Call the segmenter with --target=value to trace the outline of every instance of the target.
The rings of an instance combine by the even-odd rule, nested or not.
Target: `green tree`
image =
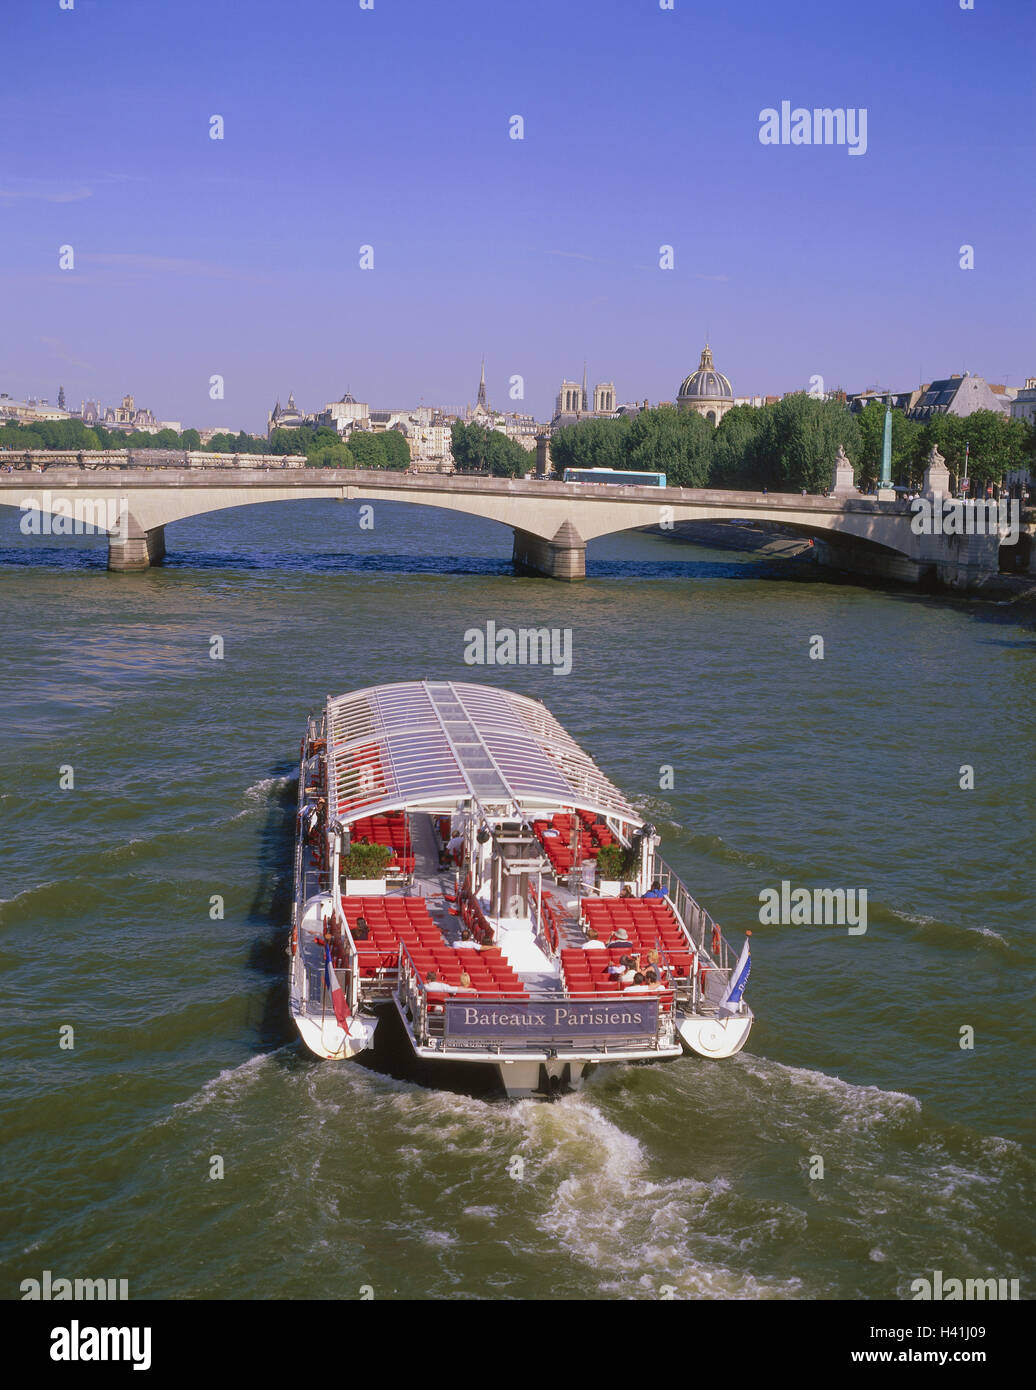
[[[385,458],[385,466],[390,469],[404,471],[409,468],[411,459],[409,447],[406,440],[400,431],[391,429],[379,436]]]
[[[534,464],[534,455],[500,431],[488,429],[477,424],[465,425],[455,420],[451,430],[451,444],[455,467],[461,473],[482,473],[505,477],[523,477]]]
[[[684,412],[668,405],[642,411],[632,421],[626,434],[628,467],[635,471],[665,472],[669,486],[702,487],[707,485],[711,464],[715,428],[694,411]]]
[[[290,455],[307,453],[308,445],[312,442],[313,431],[305,426],[293,429],[275,428],[270,437],[268,451],[276,455]]]
[[[968,447],[968,474],[978,484],[999,483],[1008,471],[1026,466],[1026,445],[1031,428],[1023,421],[1011,418],[997,411],[979,410],[962,419],[961,424],[965,443]]]
[[[165,449],[176,449],[182,447],[179,435],[173,430],[169,428],[164,428],[156,433],[153,437],[154,443],[154,447]]]
[[[381,469],[386,467],[387,463],[381,435],[365,431],[353,431],[349,440],[349,449],[355,459],[357,467],[363,469]]]
[[[604,468],[620,470],[630,467],[627,448],[628,417],[616,419],[588,419],[559,428],[551,435],[551,457],[554,470],[559,476],[568,468]]]
[[[822,493],[829,488],[839,445],[854,462],[859,457],[860,438],[855,419],[841,402],[812,397],[805,393],[794,393],[771,405],[762,407],[760,428],[749,448],[746,473],[750,486],[788,492]]]
[[[488,432],[484,427],[477,425],[465,425],[458,420],[453,422],[451,429],[451,451],[456,470],[463,473],[488,472]]]
[[[958,478],[963,470],[965,441],[963,426],[965,422],[961,417],[949,415],[933,415],[925,422],[916,440],[912,471],[916,477],[922,473],[932,446],[937,447],[945,459],[952,478]]]
[[[357,466],[356,460],[348,447],[343,442],[336,445],[316,449],[307,454],[307,465],[315,467],[329,467],[352,468]]]
[[[534,454],[528,451],[515,441],[510,439],[500,431],[491,430],[489,442],[489,471],[495,477],[524,477],[534,465]]]
[[[717,427],[712,449],[712,460],[709,477],[710,486],[728,489],[740,489],[752,486],[748,475],[748,459],[756,436],[762,426],[763,420],[761,409],[750,406],[735,406],[725,414]]]
[[[184,430],[180,438],[181,447],[186,450],[191,451],[200,450],[201,446],[200,433],[194,428]]]

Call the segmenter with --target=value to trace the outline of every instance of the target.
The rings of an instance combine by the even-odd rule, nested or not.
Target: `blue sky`
[[[525,378],[524,410],[546,418],[563,375],[615,381],[619,400],[672,399],[709,333],[716,361],[739,395],[806,389],[813,374],[853,391],[878,382],[901,389],[963,369],[1018,386],[1036,372],[1033,165],[1035,9],[1027,0],[977,0],[971,12],[954,0],[798,0],[787,3],[622,0],[380,0],[367,12],[350,0],[73,0],[4,0],[4,80],[0,90],[0,390],[112,402],[127,391],[163,418],[260,431],[277,396],[312,410],[350,390],[376,407],[430,402],[455,410],[474,398],[483,352],[491,402],[507,409],[510,376]],[[836,146],[762,146],[758,113],[785,100],[797,106],[867,108],[867,154]],[[58,247],[74,247],[75,270],[58,270]],[[974,245],[975,269],[959,269],[959,246]],[[660,245],[674,246],[675,269],[658,269]],[[209,400],[211,375],[225,377],[225,400]],[[225,139],[209,139],[211,115],[225,118]],[[358,268],[362,244],[374,245],[374,269]],[[526,138],[510,140],[508,120],[521,114]]]

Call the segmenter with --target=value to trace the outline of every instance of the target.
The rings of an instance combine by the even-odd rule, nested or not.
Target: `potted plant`
[[[384,873],[392,857],[392,850],[388,845],[353,843],[346,854],[342,855],[340,865],[344,896],[372,896],[385,894]]]
[[[632,848],[618,844],[611,844],[601,848],[596,858],[599,888],[602,897],[618,897],[622,887],[626,883],[635,888],[638,855]]]

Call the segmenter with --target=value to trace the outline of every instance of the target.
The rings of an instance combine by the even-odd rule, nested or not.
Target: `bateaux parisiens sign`
[[[475,1040],[549,1044],[580,1040],[654,1037],[657,1031],[659,1002],[657,998],[640,997],[592,1003],[563,1000],[556,1002],[521,1000],[494,1003],[487,1001],[448,999],[445,1005],[445,1036],[447,1041]]]

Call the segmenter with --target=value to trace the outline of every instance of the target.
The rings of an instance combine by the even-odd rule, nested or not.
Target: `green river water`
[[[359,530],[355,505],[299,502],[215,514],[169,528],[166,565],[141,575],[109,575],[102,541],[22,538],[15,513],[0,518],[4,688],[0,858],[4,1175],[0,1246],[3,1297],[39,1275],[128,1278],[131,1297],[287,1297],[528,1298],[675,1297],[902,1298],[918,1276],[1017,1277],[1031,1290],[1030,1028],[1034,634],[1014,608],[820,580],[773,562],[633,533],[593,544],[583,586],[513,576],[505,528],[413,506],[378,504],[374,530]],[[750,1001],[758,1019],[745,1052],[728,1061],[611,1068],[559,1104],[494,1102],[425,1089],[359,1065],[323,1065],[302,1051],[287,1013],[284,946],[289,907],[294,764],[305,718],[327,695],[374,683],[428,677],[485,681],[540,698],[663,835],[661,852],[736,943],[754,929]],[[573,671],[464,665],[465,630],[501,624],[571,629]],[[797,885],[867,889],[868,929],[759,924],[759,894],[786,879]],[[225,898],[225,918],[209,919],[211,895]],[[961,790],[961,766],[974,768],[974,789]]]

